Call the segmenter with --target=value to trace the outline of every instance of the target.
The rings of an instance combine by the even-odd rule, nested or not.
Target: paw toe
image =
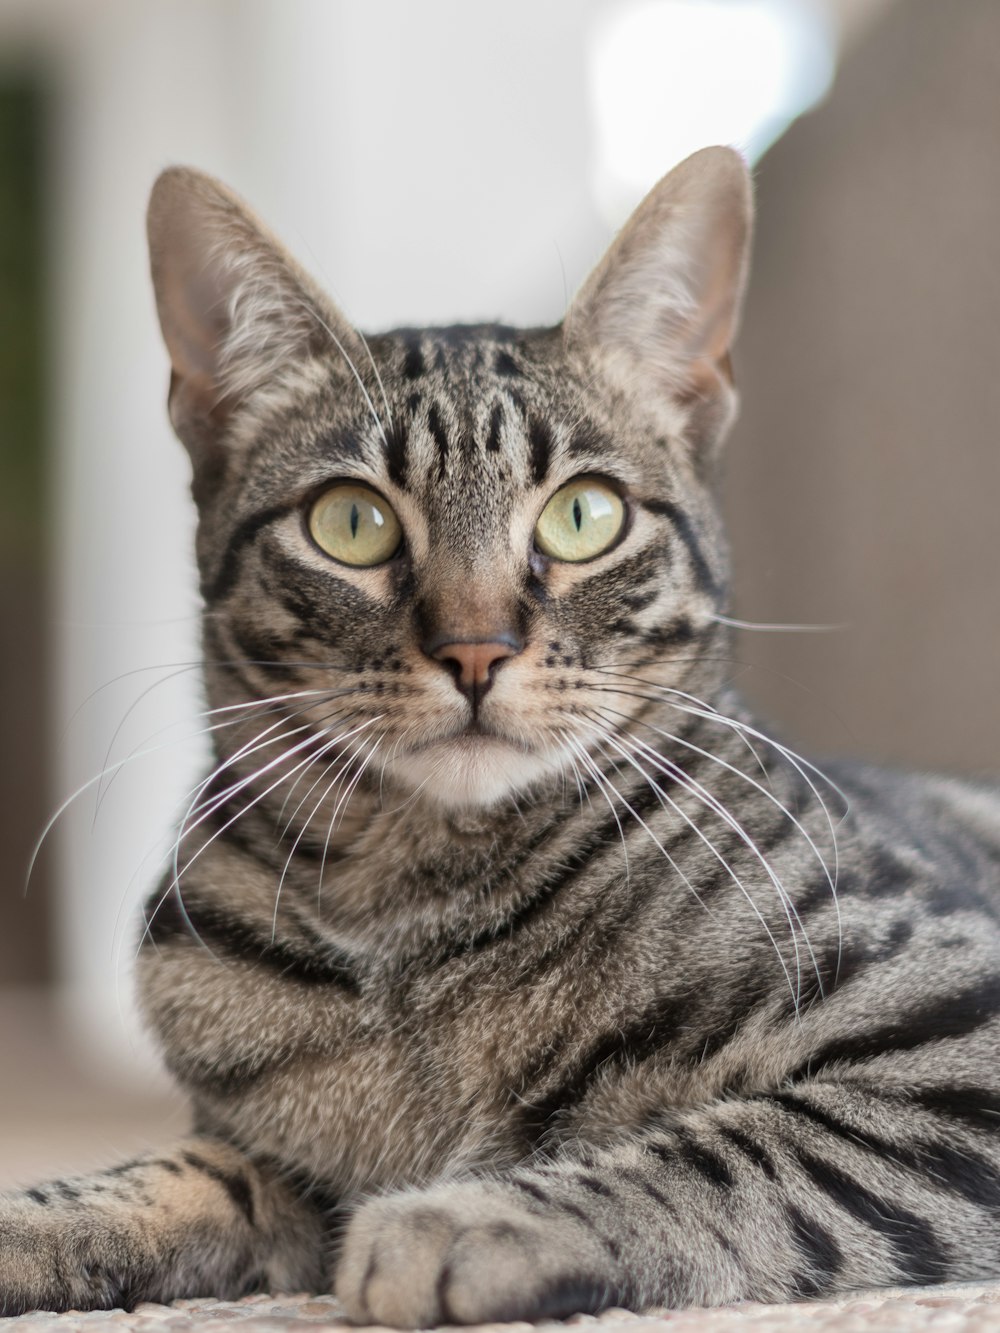
[[[559,1317],[598,1310],[608,1303],[609,1290],[587,1236],[569,1235],[549,1219],[535,1217],[497,1190],[471,1185],[406,1196],[389,1196],[361,1208],[349,1228],[336,1280],[337,1294],[352,1321],[408,1328]]]

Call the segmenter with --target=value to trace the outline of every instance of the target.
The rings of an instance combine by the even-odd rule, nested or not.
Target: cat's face
[[[727,357],[744,277],[749,209],[745,170],[736,155],[720,148],[690,158],[648,197],[556,330],[524,331],[493,327],[403,331],[363,340],[231,195],[206,177],[178,170],[161,176],[151,204],[151,246],[161,320],[173,362],[171,415],[194,460],[208,660],[235,665],[208,673],[213,702],[222,707],[280,697],[293,718],[296,763],[316,762],[344,782],[365,768],[383,784],[451,805],[487,805],[549,778],[583,773],[620,726],[647,706],[640,680],[682,688],[706,681],[724,580],[721,543],[706,480],[708,457],[732,410]],[[244,728],[220,729],[222,753],[247,742]]]

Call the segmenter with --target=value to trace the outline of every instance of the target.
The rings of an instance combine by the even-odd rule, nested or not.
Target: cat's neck
[[[779,789],[795,771],[780,763],[762,778],[770,758],[754,740],[762,735],[736,696],[724,695],[710,708],[693,708],[672,721],[666,709],[651,709],[645,733],[628,748],[593,750],[593,770],[574,777],[563,775],[489,807],[445,806],[426,792],[406,792],[374,784],[358,789],[349,815],[331,837],[323,893],[316,895],[314,867],[303,900],[315,906],[315,924],[331,941],[355,954],[400,959],[441,943],[442,948],[488,933],[507,911],[517,911],[526,886],[544,884],[561,873],[599,831],[609,846],[624,841],[622,830],[674,809],[669,828],[682,861],[687,843],[697,848],[695,825],[705,817],[725,770],[737,770]]]

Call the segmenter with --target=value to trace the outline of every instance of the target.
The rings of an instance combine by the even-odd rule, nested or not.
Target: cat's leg
[[[496,1178],[471,1180],[381,1197],[362,1206],[349,1228],[335,1284],[351,1319],[404,1327],[560,1316],[615,1305],[630,1307],[783,1300],[880,1285],[995,1276],[1000,1248],[1000,1098],[973,1090],[886,1092],[885,1087],[816,1082],[793,1090],[679,1113],[627,1141],[600,1148],[564,1147],[539,1166],[526,1165]]]
[[[149,1156],[94,1174],[0,1196],[0,1316],[34,1310],[103,1309],[200,1295],[233,1298],[257,1287],[286,1290],[315,1289],[324,1281],[323,1222],[318,1212],[273,1175],[255,1165],[233,1147],[209,1138],[190,1138],[161,1154]]]

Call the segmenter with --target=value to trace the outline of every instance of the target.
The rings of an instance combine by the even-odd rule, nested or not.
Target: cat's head
[[[646,705],[647,688],[710,689],[727,571],[710,485],[714,452],[735,408],[728,357],[745,282],[751,207],[747,170],[735,151],[712,147],[684,161],[646,196],[555,329],[521,331],[497,326],[397,331],[364,339],[232,192],[198,171],[170,169],[156,182],[149,210],[152,267],[161,324],[172,362],[170,413],[193,461],[209,665],[210,693],[222,706],[280,697],[306,735],[298,755],[332,757],[449,805],[487,805],[555,775],[579,771]]]

